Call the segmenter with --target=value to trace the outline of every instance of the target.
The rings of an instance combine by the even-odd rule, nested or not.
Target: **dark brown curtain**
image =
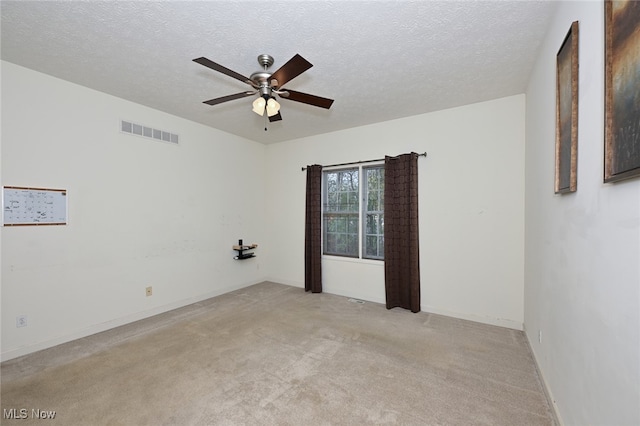
[[[385,156],[384,223],[384,250],[386,305],[387,309],[398,307],[409,309],[413,312],[420,312],[419,242],[418,235],[418,179],[417,166],[418,154],[411,153],[393,157]]]
[[[307,166],[306,197],[305,234],[305,291],[310,291],[314,293],[322,293],[321,257],[322,255],[321,238],[322,202],[321,197],[322,175],[322,165]]]

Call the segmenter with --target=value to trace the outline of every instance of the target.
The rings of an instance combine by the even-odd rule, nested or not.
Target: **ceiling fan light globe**
[[[267,114],[270,117],[275,115],[279,112],[280,108],[280,104],[273,98],[270,98],[267,102],[266,106]]]
[[[266,103],[265,99],[261,97],[258,97],[253,103],[253,111],[257,114],[261,116],[264,114]]]

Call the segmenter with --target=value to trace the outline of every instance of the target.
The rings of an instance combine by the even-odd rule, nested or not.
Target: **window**
[[[323,171],[323,254],[332,255],[383,260],[384,253],[384,165],[375,166]],[[360,175],[364,176],[364,181],[360,184]]]
[[[323,250],[324,254],[338,255],[354,257],[359,257],[358,245],[359,225],[359,169],[354,169],[323,172],[323,180],[324,188],[323,195],[324,199],[323,218]]]

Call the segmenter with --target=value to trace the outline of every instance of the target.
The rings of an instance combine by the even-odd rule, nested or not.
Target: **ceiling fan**
[[[248,77],[231,70],[204,57],[193,59],[193,61],[245,83],[253,87],[254,91],[246,91],[208,100],[202,103],[213,105],[258,94],[253,103],[253,111],[262,116],[266,113],[270,122],[282,120],[280,112],[280,105],[277,101],[275,95],[279,95],[281,98],[303,103],[327,109],[331,107],[334,100],[283,88],[284,85],[313,66],[313,65],[301,56],[297,54],[275,72],[271,73],[268,69],[274,62],[274,57],[263,53],[257,59],[263,69],[252,74]]]

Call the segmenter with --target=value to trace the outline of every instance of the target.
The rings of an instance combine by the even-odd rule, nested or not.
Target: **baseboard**
[[[369,302],[374,303],[385,305],[387,302],[383,299],[379,299],[372,296],[364,295],[364,296],[360,293],[351,292],[347,291],[332,291],[332,288],[325,291],[326,293],[344,297],[357,299]]]
[[[465,314],[444,310],[422,305],[421,310],[425,312],[436,314],[459,319],[467,320],[480,323],[508,328],[523,331],[523,323],[512,320],[479,316],[470,314]],[[326,286],[323,291],[327,293],[346,297],[350,297],[375,303],[386,304],[385,298],[378,298],[349,292],[342,289],[338,291]],[[267,277],[265,281],[269,281],[297,287],[304,288],[304,283],[296,282],[289,280],[271,277]]]
[[[304,288],[304,281],[301,282],[285,279],[271,277],[267,277],[263,280],[266,281],[282,284],[294,287]]]
[[[0,354],[0,362],[2,362],[75,340],[105,331],[166,312],[208,299],[217,296],[257,284],[265,280],[259,280],[259,281],[224,287],[211,292],[177,301],[161,306],[122,317],[118,318],[102,323],[93,325],[87,328],[68,334],[6,351]]]
[[[480,323],[497,326],[523,331],[523,323],[517,321],[505,319],[481,316],[470,314],[466,314],[444,310],[428,306],[421,306],[421,310],[425,312],[436,314],[459,319],[467,320]]]
[[[531,340],[529,336],[525,327],[523,331],[525,336],[526,341],[529,347],[530,352],[532,355],[535,367],[539,377],[542,383],[543,390],[548,402],[551,409],[554,420],[556,426],[563,426],[564,424],[561,419],[555,399],[551,390],[547,382],[541,369],[539,364],[538,359],[531,343]]]

